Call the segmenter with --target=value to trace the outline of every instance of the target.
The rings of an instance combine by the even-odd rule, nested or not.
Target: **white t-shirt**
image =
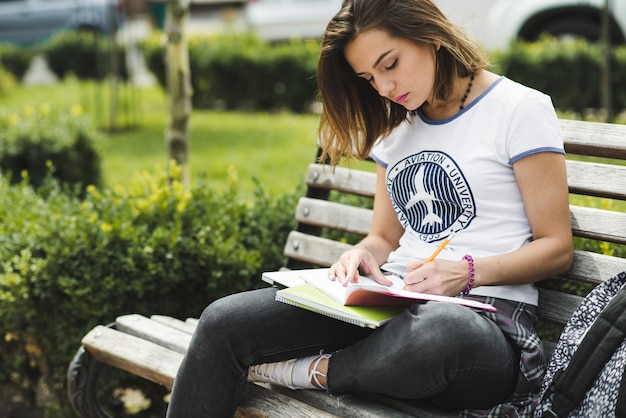
[[[391,135],[379,141],[372,151],[372,158],[387,169],[386,176],[387,190],[399,219],[405,230],[398,248],[390,254],[385,269],[403,274],[407,261],[427,258],[450,233],[456,232],[456,236],[437,257],[443,259],[460,260],[466,253],[478,258],[511,252],[528,243],[533,238],[512,167],[513,163],[526,156],[542,152],[554,152],[564,154],[562,132],[550,98],[546,95],[505,78],[501,77],[475,100],[453,117],[437,121],[429,120],[421,112],[395,129]],[[538,297],[533,284],[500,286],[481,286],[472,290],[471,294],[497,297],[536,305]]]

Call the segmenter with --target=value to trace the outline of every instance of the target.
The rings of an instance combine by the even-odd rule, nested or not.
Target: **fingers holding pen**
[[[407,275],[403,279],[405,284],[404,289],[417,292],[418,290],[412,287],[423,282],[427,277],[427,272],[419,269],[425,265],[425,261],[423,260],[408,263],[406,267],[407,271]]]
[[[417,285],[425,281],[427,277],[422,277],[420,278],[416,276],[408,276],[408,275],[403,278],[405,284],[404,287],[405,290],[413,290],[409,287]]]
[[[464,288],[467,282],[467,264],[460,261],[438,259],[429,263],[418,262],[410,263],[407,267],[408,274],[404,278],[405,285],[403,289],[415,292],[452,296],[458,295]]]

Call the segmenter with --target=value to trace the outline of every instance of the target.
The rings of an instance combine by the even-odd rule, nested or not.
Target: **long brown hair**
[[[409,112],[405,108],[383,97],[364,80],[356,76],[344,56],[345,47],[360,34],[372,29],[383,29],[392,36],[408,39],[415,42],[441,46],[436,53],[435,98],[446,101],[451,95],[453,83],[458,77],[464,77],[488,67],[489,63],[480,45],[447,19],[431,0],[345,0],[339,13],[330,21],[324,34],[317,72],[319,91],[323,107],[319,129],[322,160],[329,159],[332,165],[336,165],[342,157],[363,159],[368,156],[376,140],[387,135],[409,116]]]

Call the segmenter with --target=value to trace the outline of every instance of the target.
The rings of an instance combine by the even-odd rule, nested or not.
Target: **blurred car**
[[[505,49],[515,38],[530,41],[537,40],[541,34],[546,33],[561,39],[583,38],[593,42],[601,39],[602,25],[602,13],[606,0],[474,0],[470,1],[458,0],[434,0],[440,8],[451,20],[465,28],[467,32],[480,41],[487,50]],[[624,43],[626,39],[626,0],[610,1],[611,38],[614,43]]]
[[[105,33],[115,29],[119,23],[121,4],[121,0],[0,0],[0,41],[22,44],[31,44],[43,41],[57,32],[64,30],[90,30]]]
[[[277,41],[298,38],[304,39],[321,37],[329,21],[341,8],[342,0],[249,0],[245,8],[245,18],[250,28],[262,39],[270,41]]]
[[[466,31],[478,39],[488,51],[506,48],[514,39],[536,40],[541,33],[548,33],[561,38],[582,37],[592,41],[599,40],[601,31],[602,11],[606,0],[435,0],[435,2],[452,21],[464,27]],[[322,35],[327,23],[341,7],[342,0],[249,0],[246,6],[245,15],[250,28],[263,39],[274,41],[296,38],[318,38]],[[626,39],[626,0],[611,1],[611,38],[616,43],[623,43]]]

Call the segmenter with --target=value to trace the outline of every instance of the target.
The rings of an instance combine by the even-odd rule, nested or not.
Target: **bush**
[[[117,74],[124,80],[128,79],[127,67],[123,48],[118,45],[112,45],[109,37],[103,37],[96,33],[83,31],[63,31],[44,43],[41,47],[50,69],[60,80],[71,74],[82,80],[103,80],[108,76],[111,69],[112,50],[116,51],[118,64]]]
[[[17,83],[14,76],[8,72],[0,64],[0,97],[7,93],[15,87]]]
[[[553,38],[545,37],[534,43],[519,42],[512,44],[510,49],[493,55],[492,60],[501,73],[514,80],[537,89],[551,96],[556,108],[564,111],[572,110],[580,114],[590,108],[596,109],[601,108],[600,95],[600,77],[602,70],[602,47],[598,44],[591,44],[583,40],[572,42],[560,42]],[[621,87],[626,81],[626,47],[613,47],[611,55],[611,76],[613,88],[613,107],[617,110],[626,109],[626,95]]]
[[[251,35],[237,34],[228,34],[208,37],[194,37],[189,40],[189,54],[193,92],[193,104],[197,107],[212,107],[232,109],[267,110],[288,109],[299,112],[308,111],[316,96],[315,75],[319,43],[312,41],[292,41],[288,43],[272,44],[266,43]],[[155,75],[161,86],[166,87],[165,68],[163,46],[159,38],[153,37],[142,45],[148,66]]]
[[[206,37],[197,37],[189,39],[189,50],[194,106],[235,109],[272,110],[286,108],[296,111],[308,111],[316,96],[315,73],[320,44],[313,41],[293,41],[288,43],[268,44],[251,35],[229,34]],[[583,40],[572,42],[561,42],[553,38],[545,37],[539,41],[531,43],[519,42],[512,44],[508,50],[495,53],[491,57],[498,72],[512,79],[542,91],[551,96],[557,108],[564,111],[571,110],[580,113],[589,108],[600,108],[600,77],[602,65],[602,47],[598,44],[591,44]],[[616,110],[626,109],[626,90],[618,88],[626,82],[626,47],[613,47],[611,56],[613,103]],[[141,44],[149,67],[160,83],[165,89],[165,67],[163,46],[160,37],[155,36]]]
[[[0,43],[0,64],[18,80],[22,80],[28,69],[35,52],[32,48],[20,47],[12,44],[4,43]]]
[[[282,247],[288,230],[292,228],[295,194],[277,198],[266,195],[261,188],[249,203],[239,197],[235,182],[227,192],[215,193],[204,183],[187,192],[177,179],[180,170],[174,167],[169,171],[139,174],[128,186],[102,190],[90,187],[84,200],[67,194],[52,180],[36,191],[24,183],[13,186],[4,178],[0,178],[0,261],[0,328],[4,333],[0,341],[0,382],[11,381],[26,392],[25,399],[34,399],[32,393],[43,384],[55,395],[56,402],[47,405],[49,411],[68,408],[64,386],[67,367],[84,334],[95,325],[108,323],[121,314],[136,313],[147,315],[159,313],[180,318],[197,317],[208,303],[221,296],[263,285],[260,277],[263,270],[276,269],[283,265]],[[106,386],[113,387],[123,384],[118,381]]]
[[[102,182],[101,169],[101,160],[98,149],[103,137],[93,126],[89,117],[85,115],[80,107],[76,106],[68,112],[54,112],[49,105],[43,105],[38,108],[30,107],[19,113],[8,109],[0,109],[0,170],[15,183],[20,182],[23,175],[29,176],[31,185],[38,186],[42,184],[50,168],[54,167],[53,176],[68,185],[79,185],[83,188],[89,185],[99,186]]]

